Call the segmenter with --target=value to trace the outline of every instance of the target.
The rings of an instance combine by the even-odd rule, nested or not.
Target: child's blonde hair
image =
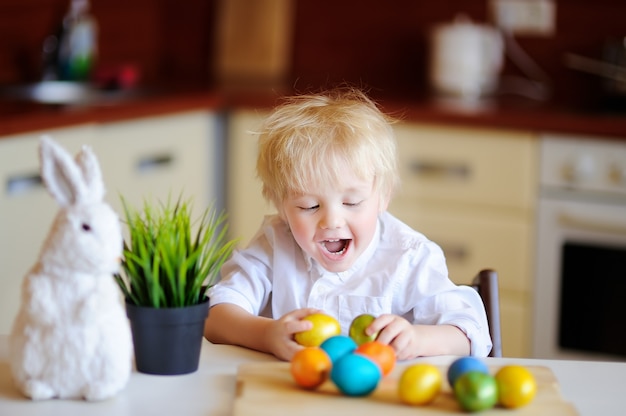
[[[284,104],[276,108],[266,120],[259,133],[259,153],[257,161],[257,174],[263,184],[262,192],[264,197],[278,207],[287,195],[305,193],[308,186],[331,186],[341,181],[341,169],[347,166],[360,179],[373,180],[374,191],[378,192],[381,198],[390,198],[398,183],[396,144],[391,122],[363,92],[355,89],[341,89],[315,95],[302,95],[288,98]]]

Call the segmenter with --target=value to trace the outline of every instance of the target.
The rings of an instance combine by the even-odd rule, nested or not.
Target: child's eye
[[[318,206],[320,205],[314,205],[316,206],[305,207],[307,206],[303,206],[297,207],[301,210],[306,211],[312,211],[320,207]]]
[[[361,201],[357,202],[353,202],[355,203],[349,202],[345,202],[344,205],[346,206],[353,207],[358,206],[363,202]]]

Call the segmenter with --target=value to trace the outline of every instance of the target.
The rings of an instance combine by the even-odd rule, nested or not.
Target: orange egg
[[[331,359],[325,351],[318,347],[307,347],[298,351],[292,358],[290,362],[290,371],[295,382],[300,386],[308,389],[312,389],[316,388],[328,379],[332,366]]]
[[[382,343],[378,341],[370,341],[359,345],[354,352],[358,354],[362,354],[371,359],[380,367],[383,376],[385,376],[392,371],[396,363],[396,359],[395,350],[390,345]]]

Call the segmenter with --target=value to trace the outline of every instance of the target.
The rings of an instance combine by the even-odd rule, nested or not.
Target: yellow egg
[[[442,376],[440,371],[436,366],[429,364],[421,363],[409,366],[403,372],[400,378],[398,386],[398,392],[400,400],[405,403],[412,405],[425,405],[431,402],[436,398],[440,391],[442,386]]]
[[[503,407],[510,408],[516,408],[524,406],[530,403],[533,399],[536,393],[537,387],[535,379],[531,372],[523,366],[517,365],[508,365],[503,367],[496,373],[495,377],[498,387],[498,401]]]
[[[340,334],[341,330],[339,322],[334,317],[321,313],[317,313],[306,316],[303,320],[308,320],[313,323],[313,327],[309,330],[296,333],[294,336],[295,341],[299,344],[306,347],[315,347],[319,346],[327,339],[333,336]]]

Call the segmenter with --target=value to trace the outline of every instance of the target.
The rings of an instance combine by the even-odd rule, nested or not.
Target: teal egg
[[[457,359],[449,366],[447,374],[447,378],[450,385],[452,387],[457,379],[464,374],[470,371],[478,371],[487,374],[490,372],[486,364],[481,360],[477,358],[469,356],[465,356]]]
[[[330,376],[332,381],[343,394],[350,396],[366,396],[373,392],[376,388],[382,376],[378,365],[368,358],[359,354],[350,353],[339,358],[333,365]]]
[[[337,335],[329,338],[324,341],[320,346],[328,355],[333,363],[334,363],[340,358],[345,355],[353,352],[357,347],[356,342],[347,336],[341,335]]]

